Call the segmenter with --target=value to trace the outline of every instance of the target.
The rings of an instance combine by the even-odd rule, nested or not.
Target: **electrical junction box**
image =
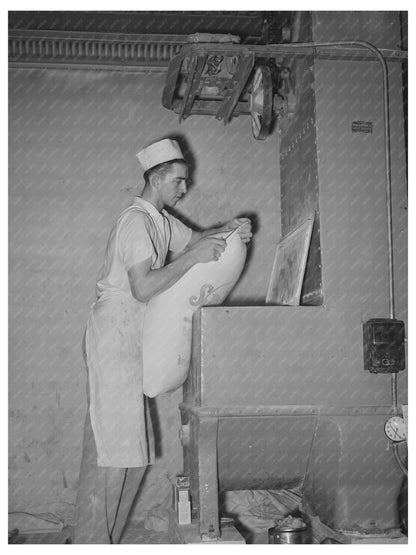
[[[374,373],[394,373],[405,369],[405,329],[403,321],[394,319],[381,318],[379,319],[371,319],[363,324],[364,354],[364,369]]]

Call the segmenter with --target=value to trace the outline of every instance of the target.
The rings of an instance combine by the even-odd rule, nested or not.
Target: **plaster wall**
[[[176,208],[186,221],[209,227],[238,215],[252,215],[256,231],[245,272],[229,299],[229,303],[258,303],[264,300],[280,226],[278,184],[279,167],[277,135],[263,141],[254,141],[248,117],[240,117],[225,127],[212,117],[192,116],[179,126],[177,114],[163,108],[160,101],[165,74],[143,74],[85,70],[12,69],[9,75],[10,122],[9,181],[9,494],[9,511],[53,512],[64,522],[70,522],[77,485],[86,402],[85,390],[86,376],[81,350],[81,342],[89,308],[95,298],[95,279],[101,265],[109,232],[120,211],[130,203],[133,193],[142,189],[140,170],[135,154],[144,146],[162,137],[176,135],[188,151],[193,167],[188,195]],[[152,407],[157,437],[157,462],[148,472],[136,512],[137,519],[171,492],[168,477],[182,470],[181,449],[178,438],[181,391],[158,398]]]

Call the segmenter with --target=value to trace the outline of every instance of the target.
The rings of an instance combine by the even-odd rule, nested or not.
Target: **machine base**
[[[199,533],[199,521],[194,521],[189,525],[179,525],[178,522],[177,516],[172,509],[169,513],[169,527],[168,531],[170,543],[174,544],[245,544],[246,542],[242,536],[234,526],[227,526],[222,529],[220,538],[211,540],[202,540]]]

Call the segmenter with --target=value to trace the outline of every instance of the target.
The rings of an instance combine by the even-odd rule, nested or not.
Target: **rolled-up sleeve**
[[[124,265],[127,271],[136,264],[150,258],[154,260],[156,256],[156,252],[154,246],[149,230],[150,223],[148,218],[145,214],[135,211],[126,215],[121,224],[119,231],[119,245]]]

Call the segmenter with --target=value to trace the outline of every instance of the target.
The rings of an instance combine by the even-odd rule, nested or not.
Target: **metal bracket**
[[[224,99],[217,113],[216,118],[220,120],[223,119],[225,124],[229,122],[231,118],[234,109],[250,74],[254,65],[254,60],[255,58],[254,53],[249,53],[240,57],[234,76],[230,81],[230,85],[226,92]]]
[[[190,115],[192,108],[193,102],[195,98],[197,92],[200,86],[200,78],[202,74],[203,69],[205,65],[206,55],[193,56],[191,62],[191,68],[189,73],[187,85],[184,97],[181,111],[179,115],[179,122],[185,119]]]

